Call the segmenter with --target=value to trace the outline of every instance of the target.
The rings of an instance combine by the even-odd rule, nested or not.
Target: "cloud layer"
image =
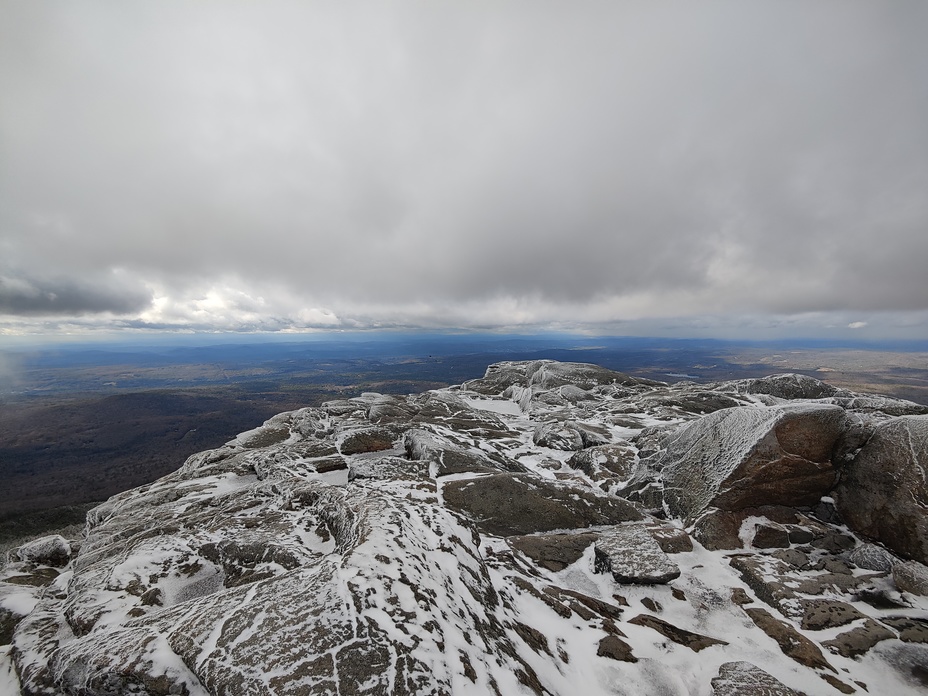
[[[591,3],[584,8],[534,3],[438,5],[319,3],[0,3],[0,319],[9,331],[75,326],[184,327],[207,330],[278,330],[391,326],[540,327],[618,327],[670,318],[691,324],[713,316],[721,322],[803,317],[862,333],[892,321],[926,337],[928,233],[928,56],[928,7],[919,2],[824,2],[814,3]]]

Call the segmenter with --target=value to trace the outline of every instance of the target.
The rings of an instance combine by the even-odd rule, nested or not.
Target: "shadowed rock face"
[[[924,538],[924,418],[891,418],[909,405],[843,392],[793,376],[711,385],[651,383],[590,365],[536,361],[490,366],[486,377],[459,387],[404,398],[371,394],[279,415],[219,448],[192,456],[175,472],[149,485],[117,495],[88,514],[85,539],[46,538],[20,545],[0,573],[0,646],[0,689],[17,680],[25,696],[398,694],[589,695],[636,693],[792,694],[807,683],[848,693],[879,669],[883,693],[922,694],[916,667],[928,663],[928,566],[856,537],[840,524],[829,497],[836,468],[848,467],[835,496],[849,526],[889,545],[894,535],[914,549]]]
[[[721,410],[686,425],[671,435],[662,457],[665,498],[672,512],[690,520],[711,505],[727,511],[762,505],[813,505],[832,488],[836,473],[830,459],[830,454],[845,425],[844,409],[831,405],[804,404],[789,405],[759,408],[741,407]]]
[[[891,549],[908,558],[928,564],[928,416],[904,416],[882,423],[854,460],[846,467],[835,493],[839,511],[851,526],[865,535],[882,542]]]

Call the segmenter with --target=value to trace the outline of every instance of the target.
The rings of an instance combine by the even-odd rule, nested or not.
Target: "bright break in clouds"
[[[927,337],[928,320],[928,5],[922,2],[492,3],[29,3],[1,0],[0,10],[0,331],[10,333],[138,327],[237,331],[375,327],[556,328],[623,333],[787,333]]]

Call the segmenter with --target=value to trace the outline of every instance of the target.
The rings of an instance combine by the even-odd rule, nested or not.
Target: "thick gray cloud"
[[[54,314],[57,327],[75,314],[100,312],[99,326],[244,330],[375,326],[576,327],[622,331],[634,324],[696,331],[704,320],[726,332],[731,323],[783,327],[783,316],[826,333],[834,326],[853,333],[904,324],[906,335],[927,335],[928,282],[924,267],[928,252],[928,5],[922,2],[601,3],[335,4],[309,3],[24,3],[0,0],[0,275],[6,278],[0,308],[9,331],[42,329],[29,315]]]
[[[135,286],[127,279],[112,277],[97,281],[81,279],[30,279],[19,277],[5,277],[0,274],[0,313],[15,315],[78,315],[104,313],[121,314],[142,312],[149,307],[152,299],[150,294]]]

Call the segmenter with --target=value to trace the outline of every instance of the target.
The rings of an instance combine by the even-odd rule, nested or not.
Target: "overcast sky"
[[[0,2],[0,341],[3,334],[124,330],[287,331],[311,328],[444,327],[509,330],[576,329],[594,333],[698,336],[928,337],[928,3],[887,1],[362,3],[358,2]]]

